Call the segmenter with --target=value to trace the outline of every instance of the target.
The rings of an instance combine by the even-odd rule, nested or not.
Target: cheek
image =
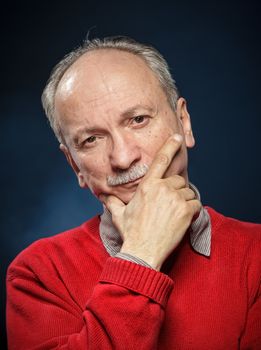
[[[162,128],[157,128],[157,130],[148,130],[147,133],[143,139],[142,145],[144,157],[148,158],[149,163],[148,165],[151,163],[157,153],[161,148],[167,140],[173,133],[174,132],[170,129]]]
[[[91,157],[83,157],[80,162],[80,170],[84,178],[86,183],[91,190],[95,189],[95,188],[103,183],[106,179],[106,174],[108,173],[107,164],[103,158],[98,156],[99,155],[95,155]]]

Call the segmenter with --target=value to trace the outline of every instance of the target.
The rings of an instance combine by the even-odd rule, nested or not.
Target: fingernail
[[[183,138],[182,135],[176,133],[176,134],[173,135],[173,137],[177,142],[181,142]]]

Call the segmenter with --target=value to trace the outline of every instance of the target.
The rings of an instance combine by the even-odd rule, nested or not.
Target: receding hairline
[[[146,61],[145,58],[140,55],[136,53],[132,52],[120,48],[114,47],[116,48],[106,47],[101,47],[99,48],[94,48],[82,53],[82,54],[65,69],[59,80],[57,83],[54,94],[54,101],[55,101],[57,90],[58,92],[59,87],[66,75],[78,65],[79,65],[81,60],[87,59],[88,56],[92,56],[94,55],[101,54],[105,55],[111,52],[113,52],[126,56],[135,57],[138,61],[142,62],[144,66],[148,71],[152,73],[152,75],[165,94],[165,91],[161,85],[159,80],[156,74],[151,68]]]
[[[53,68],[50,75],[41,97],[43,107],[50,124],[57,138],[61,143],[62,136],[54,112],[55,96],[60,82],[71,67],[80,59],[88,53],[90,54],[94,52],[105,51],[125,52],[140,58],[141,62],[144,62],[147,69],[153,73],[151,76],[156,78],[164,92],[171,107],[175,112],[176,108],[176,104],[179,97],[179,92],[167,62],[161,53],[154,47],[149,44],[142,43],[125,36],[111,36],[113,37],[95,38],[91,40],[87,39],[84,43],[64,56]]]
[[[138,72],[136,76],[139,79],[141,76],[145,78],[142,80],[154,85],[153,86],[152,89],[160,89],[161,93],[165,96],[167,103],[168,100],[164,90],[161,85],[156,75],[150,67],[146,63],[146,61],[139,56],[126,51],[108,48],[104,48],[103,50],[94,50],[91,52],[87,52],[82,55],[66,70],[61,78],[59,83],[57,86],[55,95],[54,100],[54,113],[56,116],[56,120],[59,125],[60,121],[59,114],[59,109],[57,109],[57,98],[60,98],[60,92],[63,88],[63,84],[66,84],[67,79],[70,80],[70,70],[72,70],[72,76],[74,73],[73,71],[78,63],[83,70],[84,71],[86,67],[87,73],[88,78],[89,69],[92,69],[92,63],[94,63],[93,67],[96,68],[95,60],[95,56],[102,51],[104,51],[103,55],[106,57],[106,55],[113,51],[119,53],[119,57],[124,54],[129,60],[125,62],[119,59],[118,64],[123,67],[122,72],[128,71],[128,67],[134,63],[135,67],[137,64],[137,70]],[[81,75],[76,76],[76,91],[74,85],[68,95],[65,87],[65,97],[62,97],[62,105],[71,94],[74,100],[75,93],[77,96],[78,86],[78,81],[81,89],[83,83],[83,86],[86,86],[86,77]],[[133,110],[145,108],[151,112],[149,113],[155,113],[154,108],[148,105],[143,104],[138,104],[127,109],[122,111],[122,115],[134,115]],[[105,62],[107,66],[104,70],[104,72],[109,72],[109,77],[116,74],[111,67],[111,61],[107,62],[103,59],[98,64],[98,73]],[[87,89],[93,83],[92,76],[87,79]],[[94,56],[94,62],[93,59],[89,62],[87,56],[92,56],[90,55]],[[115,56],[111,56],[111,60],[115,59]],[[94,87],[96,77],[94,73]],[[134,77],[132,73],[130,73],[130,77]],[[141,71],[141,69],[144,73],[144,77],[143,74]],[[82,60],[82,62],[78,61]]]
[[[67,79],[66,74],[70,75],[70,71],[73,71],[78,64],[83,64],[78,61],[86,60],[88,56],[94,56],[102,52],[104,56],[111,52],[115,52],[128,57],[132,57],[142,64],[142,68],[145,72],[150,74],[150,78],[147,80],[153,81],[162,92],[166,98],[167,102],[169,102],[166,94],[161,84],[154,71],[150,67],[142,56],[125,50],[121,50],[116,48],[99,48],[88,51],[84,53],[80,56],[69,66],[67,68],[63,73],[56,87],[53,100],[54,100],[54,110],[53,112],[55,116],[57,124],[59,124],[59,119],[56,113],[57,112],[56,108],[57,94],[62,86],[67,81],[63,79]],[[129,64],[129,61],[124,68],[127,69]],[[62,142],[65,142],[64,138]],[[62,138],[64,136],[61,134]],[[86,64],[88,65],[88,61]]]

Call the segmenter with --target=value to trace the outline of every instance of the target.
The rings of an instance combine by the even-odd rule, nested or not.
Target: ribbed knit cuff
[[[107,261],[100,277],[100,282],[104,282],[116,284],[131,290],[139,294],[141,294],[151,299],[157,303],[165,307],[173,287],[173,281],[166,275],[162,273],[135,263],[126,260],[110,257]]]

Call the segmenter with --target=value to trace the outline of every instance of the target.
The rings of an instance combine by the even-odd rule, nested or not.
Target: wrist
[[[133,257],[145,263],[144,265],[145,265],[157,271],[160,271],[162,264],[157,257],[153,256],[147,252],[143,250],[139,249],[136,249],[128,247],[123,244],[119,254],[123,254],[124,255]]]
[[[152,269],[152,267],[147,263],[143,260],[136,256],[132,255],[128,253],[124,253],[120,252],[116,254],[115,257],[118,258],[132,262],[142,266],[147,267]]]

